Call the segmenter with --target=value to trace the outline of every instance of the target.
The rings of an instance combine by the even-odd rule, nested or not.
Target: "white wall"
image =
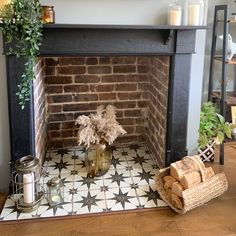
[[[55,6],[56,16],[56,23],[94,24],[164,24],[166,23],[167,1],[163,0],[66,0],[41,0],[42,5],[51,5]],[[199,123],[198,121],[200,109],[202,72],[203,58],[203,49],[205,42],[204,38],[205,32],[198,32],[197,42],[198,44],[196,50],[197,54],[193,56],[190,92],[190,106],[188,136],[188,148],[191,153],[197,146],[198,127]],[[0,77],[1,81],[0,92],[0,174],[0,190],[8,188],[9,177],[8,179],[10,154],[9,151],[9,138],[7,108],[6,80],[5,71],[5,65],[4,56],[0,55]],[[2,50],[2,43],[0,40],[0,50]]]
[[[1,55],[3,54],[2,49],[3,51],[2,44],[2,35],[0,32],[0,85],[0,137],[0,192],[2,191],[3,192],[8,191],[9,181],[9,176],[10,170],[9,172],[10,151],[9,133],[8,116],[8,108],[7,93],[6,74],[5,57]]]
[[[50,5],[54,6],[56,14],[56,23],[66,23],[89,24],[166,24],[166,15],[167,7],[166,0],[66,0],[41,0],[42,5]]]

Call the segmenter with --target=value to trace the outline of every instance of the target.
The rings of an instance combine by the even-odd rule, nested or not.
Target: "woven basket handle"
[[[207,181],[206,180],[205,173],[205,168],[203,168],[200,164],[194,157],[195,156],[189,156],[189,160],[190,159],[198,166],[202,181],[203,182]]]

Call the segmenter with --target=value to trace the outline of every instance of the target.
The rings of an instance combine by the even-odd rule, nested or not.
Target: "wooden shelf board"
[[[236,106],[236,92],[226,92],[226,104],[230,106]],[[220,100],[221,99],[221,95],[220,92],[216,92],[216,91],[212,93],[212,97],[216,99],[216,100]]]
[[[235,64],[236,64],[236,58],[231,59],[233,60],[227,61],[226,60],[226,64],[232,64],[230,65]],[[223,60],[221,56],[216,56],[215,59],[219,61],[222,61]]]

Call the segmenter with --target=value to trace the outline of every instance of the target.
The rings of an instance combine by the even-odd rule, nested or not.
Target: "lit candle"
[[[200,4],[191,4],[190,6],[189,4],[188,15],[188,24],[191,25],[199,25],[200,21]]]
[[[35,198],[34,193],[34,177],[33,173],[27,173],[29,174],[24,174],[23,177],[23,199],[24,203],[30,203],[34,202]]]
[[[169,24],[172,25],[181,25],[181,20],[182,14],[181,9],[171,9],[169,12]]]

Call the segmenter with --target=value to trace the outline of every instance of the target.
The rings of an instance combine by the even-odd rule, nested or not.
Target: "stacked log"
[[[181,160],[171,164],[170,167],[170,175],[168,175],[163,178],[164,188],[169,201],[171,202],[173,206],[179,209],[183,209],[183,191],[189,188],[191,188],[209,179],[215,175],[214,170],[210,167],[206,168],[204,164],[201,160],[199,156],[186,156]]]

